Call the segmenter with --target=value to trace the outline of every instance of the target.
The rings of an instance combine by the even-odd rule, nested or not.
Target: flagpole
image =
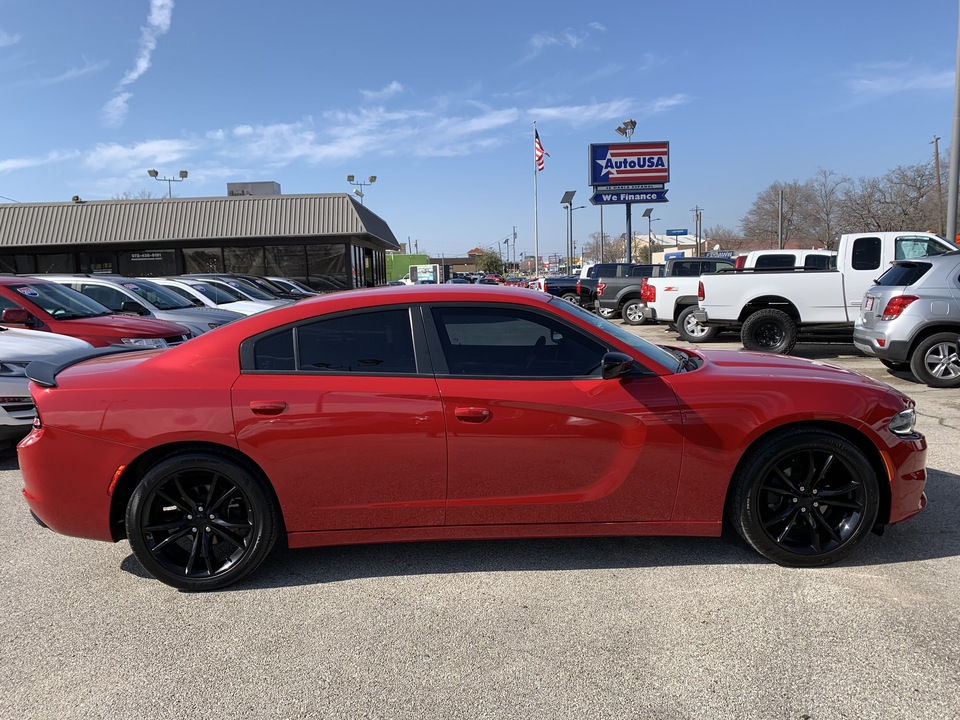
[[[538,170],[536,157],[535,156],[533,169],[534,179],[534,193],[535,215],[535,247],[534,260],[536,275],[539,276],[540,272],[539,238],[538,217]],[[535,120],[533,124],[535,132],[535,137],[537,130]]]

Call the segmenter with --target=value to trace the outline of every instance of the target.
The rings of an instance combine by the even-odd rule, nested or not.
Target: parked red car
[[[115,345],[137,346],[147,348],[163,348],[182,343],[193,335],[187,328],[175,323],[130,315],[121,315],[78,292],[51,281],[30,277],[0,276],[0,319],[4,325],[58,333],[81,339],[96,347]]]
[[[794,357],[654,346],[620,327],[548,294],[498,287],[440,285],[377,289],[327,295],[242,319],[170,350],[133,352],[90,360],[62,369],[30,365],[39,421],[18,447],[26,501],[39,521],[59,533],[113,542],[126,537],[143,567],[166,584],[189,590],[222,588],[256,570],[278,540],[293,548],[337,544],[422,540],[612,535],[719,535],[725,518],[758,552],[783,565],[818,566],[843,558],[875,527],[902,521],[924,508],[926,440],[914,430],[914,402],[883,383],[847,371]],[[477,459],[537,457],[536,472],[503,472],[504,463]]]

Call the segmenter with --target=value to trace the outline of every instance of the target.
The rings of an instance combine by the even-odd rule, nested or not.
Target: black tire
[[[891,370],[896,371],[910,371],[910,366],[909,362],[897,362],[881,358],[878,360],[886,367]]]
[[[637,299],[633,299],[627,301],[621,308],[621,313],[623,322],[632,326],[639,326],[645,324],[647,321],[642,312],[644,307],[644,303]]]
[[[580,298],[578,294],[574,292],[566,292],[561,295],[561,299],[562,299],[575,304],[578,305],[580,304]]]
[[[720,331],[719,327],[701,325],[693,316],[693,312],[699,308],[695,305],[684,308],[677,317],[676,328],[679,335],[683,340],[694,343],[709,342],[716,338]]]
[[[219,589],[241,580],[259,567],[276,542],[279,530],[279,511],[274,499],[254,473],[235,461],[215,453],[187,452],[167,456],[145,472],[129,501],[126,514],[127,533],[133,552],[144,568],[160,581],[182,590],[199,591]]]
[[[798,428],[776,434],[749,452],[733,480],[729,517],[739,534],[759,553],[783,566],[812,567],[833,563],[848,555],[871,530],[875,523],[879,505],[879,489],[876,473],[862,451],[849,441],[827,430]]]
[[[757,311],[746,318],[741,329],[741,341],[745,349],[752,351],[765,352],[779,354],[788,354],[796,344],[797,336],[797,327],[793,320],[785,312],[772,308],[766,308]]]
[[[910,359],[910,369],[916,378],[928,386],[936,388],[953,388],[960,387],[960,354],[958,354],[958,332],[945,332],[932,335],[919,343],[914,350]]]

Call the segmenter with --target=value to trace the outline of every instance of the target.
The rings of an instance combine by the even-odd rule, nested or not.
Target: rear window
[[[796,266],[796,254],[770,254],[768,255],[761,255],[757,257],[755,264],[755,268],[792,268]]]
[[[931,263],[907,262],[901,262],[893,265],[877,279],[876,284],[880,286],[890,287],[909,286],[918,281],[931,267]]]

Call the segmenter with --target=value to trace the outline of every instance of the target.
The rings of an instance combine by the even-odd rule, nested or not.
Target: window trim
[[[312,316],[271,329],[245,339],[240,345],[240,375],[270,375],[328,377],[408,377],[433,376],[434,372],[425,334],[422,317],[415,304],[398,304],[356,309],[341,312]],[[296,368],[292,370],[264,370],[255,368],[255,347],[258,342],[268,337],[291,331],[301,326],[358,315],[370,315],[382,312],[394,312],[398,310],[407,310],[413,342],[414,358],[416,369],[414,373],[363,371],[343,372],[332,370],[307,370]],[[293,350],[296,365],[298,356],[297,335],[293,335],[294,345]]]
[[[593,379],[600,379],[600,366],[591,375],[577,375],[549,376],[492,374],[476,375],[452,374],[449,370],[439,332],[432,314],[432,308],[464,308],[477,307],[481,309],[502,309],[515,312],[519,309],[537,316],[551,320],[571,331],[590,338],[599,345],[605,348],[605,352],[622,352],[622,350],[587,332],[582,328],[568,321],[561,315],[530,306],[519,308],[516,304],[502,303],[477,303],[458,301],[454,302],[426,302],[421,305],[422,322],[426,333],[428,347],[434,366],[437,379],[480,380],[493,381],[548,382]]]

